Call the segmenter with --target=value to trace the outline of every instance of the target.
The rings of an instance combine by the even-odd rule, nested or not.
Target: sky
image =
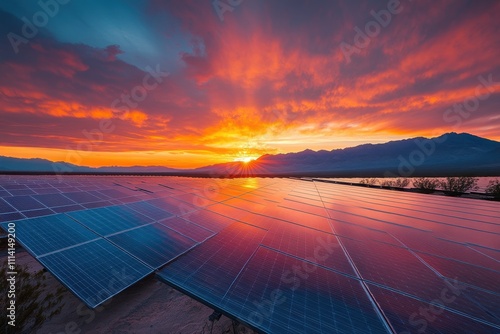
[[[55,0],[23,1],[8,0],[0,2],[0,155],[25,158],[42,158],[88,166],[109,166],[154,165],[178,168],[189,168],[257,157],[261,155],[323,149],[329,150],[367,143],[378,143],[419,136],[435,137],[447,132],[465,132],[495,140],[500,139],[500,1],[413,1],[409,0],[371,1],[224,0],[142,1]]]

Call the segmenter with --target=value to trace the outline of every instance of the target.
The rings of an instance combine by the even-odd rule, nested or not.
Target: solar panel
[[[156,221],[157,221],[168,218],[173,216],[172,214],[153,205],[147,202],[141,201],[143,202],[139,202],[128,204],[127,206],[140,213]]]
[[[152,219],[145,216],[123,205],[119,206],[106,207],[81,211],[69,212],[67,214],[78,221],[85,226],[99,234],[104,236],[119,232],[146,224],[152,222]]]
[[[15,212],[17,210],[7,203],[8,202],[3,201],[0,197],[0,212],[3,213]]]
[[[65,193],[64,196],[74,201],[74,202],[82,204],[83,203],[96,202],[100,200],[101,198],[95,196],[87,192],[68,192],[70,193]]]
[[[387,333],[387,331],[362,287],[359,281],[311,264],[306,264],[302,261],[261,247],[251,259],[233,285],[220,304],[223,309],[240,318],[248,319],[251,325],[265,332],[274,333],[364,333]],[[294,273],[293,268],[301,269],[301,273]]]
[[[41,209],[46,207],[31,197],[29,196],[13,196],[11,197],[4,197],[3,199],[16,209],[20,211],[28,210]]]
[[[167,219],[160,222],[161,224],[170,228],[196,241],[197,242],[201,242],[215,234],[213,232],[194,223],[188,221],[184,219],[177,217],[173,217],[168,219]]]
[[[434,268],[442,275],[449,278],[455,278],[461,281],[478,287],[487,290],[491,291],[500,295],[500,272],[491,269],[469,264],[454,260],[421,253],[417,253],[423,260]]]
[[[215,213],[210,211],[204,210],[198,210],[184,215],[181,217],[187,220],[203,227],[207,229],[212,231],[217,232],[221,230],[234,223],[235,220]]]
[[[20,213],[16,212],[14,212],[10,213],[0,214],[0,222],[5,222],[14,221],[25,218],[25,216]]]
[[[55,207],[75,204],[75,202],[73,201],[61,194],[43,194],[41,195],[33,195],[32,197],[34,198],[41,203],[48,207]]]
[[[255,251],[265,235],[265,231],[261,229],[240,223],[233,223],[206,243],[202,244],[167,266],[158,273],[159,277],[168,283],[178,287],[196,297],[201,298],[211,304],[219,303],[239,273]]]
[[[499,332],[500,291],[498,285],[500,272],[498,238],[500,227],[498,203],[324,183],[285,179],[202,179],[174,177],[63,176],[64,183],[52,176],[0,176],[0,194],[9,195],[0,200],[0,222],[16,221],[16,233],[20,242],[51,272],[89,306],[94,307],[159,267],[158,278],[211,307],[259,331],[271,333],[369,333],[390,332],[389,327],[398,333],[421,331],[415,322],[422,319],[419,312],[429,306],[454,284],[460,286],[462,292],[445,305],[434,321],[427,320],[425,333]],[[9,192],[34,192],[38,194],[14,196]],[[205,198],[222,202],[194,203]]]
[[[90,307],[94,308],[113,296],[151,273],[152,269],[130,255],[124,252],[106,240],[100,239],[37,258],[41,263],[69,289]]]
[[[71,246],[92,240],[100,237],[97,235],[63,214],[49,216],[21,220],[16,222],[15,231],[17,240],[34,255],[38,256]],[[2,226],[7,231],[8,225],[4,223]]]
[[[158,268],[195,245],[195,241],[181,234],[158,223],[147,225],[129,231],[116,234],[108,238],[113,243],[145,263],[154,269]]]
[[[314,263],[351,275],[355,275],[353,269],[334,235],[293,224],[283,222],[274,224],[270,229],[261,244],[285,253],[289,254]]]
[[[500,326],[494,324],[476,320],[470,317],[452,312],[445,309],[450,303],[454,303],[454,294],[449,290],[444,291],[444,294],[437,295],[433,304],[425,302],[376,286],[370,285],[370,290],[381,307],[384,313],[397,333],[498,333],[500,330]]]
[[[54,214],[54,211],[51,210],[47,208],[43,208],[45,209],[30,210],[26,211],[22,211],[23,215],[29,218],[44,216]]]
[[[156,198],[147,202],[159,208],[169,212],[176,215],[180,215],[197,210],[197,208],[185,202],[172,198]]]

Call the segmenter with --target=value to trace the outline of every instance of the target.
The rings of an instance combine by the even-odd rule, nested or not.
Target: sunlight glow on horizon
[[[0,155],[21,158],[39,158],[91,167],[114,166],[160,166],[184,169],[229,162],[248,164],[266,154],[283,154],[307,150],[331,150],[419,137],[433,138],[449,132],[467,133],[493,140],[500,140],[498,109],[500,98],[498,46],[500,42],[500,2],[488,1],[454,4],[422,1],[404,4],[404,9],[364,47],[347,59],[339,45],[343,42],[353,45],[356,40],[355,27],[365,27],[372,7],[377,12],[376,4],[367,0],[346,2],[326,1],[319,3],[254,0],[226,13],[223,23],[213,11],[212,3],[145,1],[139,6],[106,2],[101,4],[69,2],[46,28],[47,32],[20,44],[16,53],[6,37],[0,42],[0,100]],[[0,6],[0,15],[5,31],[18,31],[23,25],[22,18],[40,10],[36,2],[27,2],[20,7],[13,2],[2,2]],[[473,112],[452,108],[476,97],[479,90],[483,97]],[[77,26],[110,27],[103,30],[64,27],[70,22],[78,22]],[[106,15],[118,11],[121,15]]]

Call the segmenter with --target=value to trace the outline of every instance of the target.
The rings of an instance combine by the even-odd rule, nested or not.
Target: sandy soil
[[[159,281],[152,275],[119,294],[105,304],[93,310],[88,308],[69,291],[65,291],[63,300],[65,304],[60,314],[45,322],[42,327],[38,330],[37,334],[64,334],[101,333],[142,333],[146,334],[167,333],[211,333],[215,334],[226,333],[234,333],[231,319],[222,316],[219,321],[214,321],[212,333],[211,329],[212,323],[207,319],[213,310]],[[26,252],[17,250],[16,258],[18,264],[26,264],[34,271],[43,267],[30,255]],[[55,289],[62,285],[48,272],[47,285]],[[255,332],[239,324],[236,329],[236,333],[245,334],[251,334]],[[6,259],[0,257],[0,262]]]

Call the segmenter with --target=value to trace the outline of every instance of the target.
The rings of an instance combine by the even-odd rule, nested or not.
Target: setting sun
[[[233,160],[235,161],[239,161],[245,163],[245,164],[251,162],[249,161],[253,161],[257,159],[258,157],[245,156],[243,157],[239,157]]]

